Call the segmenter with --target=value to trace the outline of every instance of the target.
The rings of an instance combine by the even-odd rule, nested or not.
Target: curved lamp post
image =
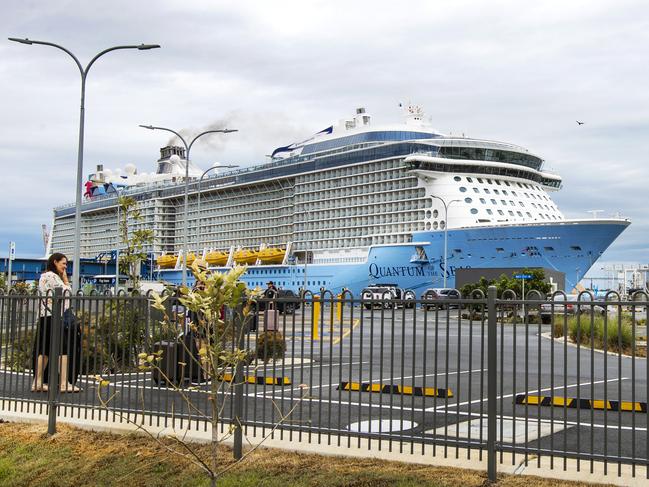
[[[197,188],[197,215],[196,242],[196,246],[198,251],[198,246],[200,242],[200,230],[201,226],[200,224],[202,219],[201,216],[201,184],[206,174],[212,170],[226,168],[236,168],[240,166],[236,165],[222,165],[217,163],[212,166],[203,172],[199,180]]]
[[[72,289],[74,293],[78,290],[80,282],[80,244],[81,210],[83,167],[84,133],[85,99],[85,88],[87,75],[91,67],[98,58],[112,51],[127,49],[148,50],[158,48],[161,46],[156,44],[122,45],[108,48],[96,54],[84,68],[76,56],[70,51],[64,47],[54,43],[27,39],[9,38],[9,40],[23,44],[32,45],[34,44],[54,47],[61,50],[70,56],[76,64],[79,70],[81,77],[81,91],[80,114],[77,171],[77,182],[75,212],[75,224],[73,266]]]
[[[461,202],[461,200],[457,199],[452,200],[447,203],[445,200],[438,196],[430,195],[434,198],[442,202],[445,211],[444,228],[445,233],[444,236],[444,266],[443,287],[446,288],[447,286],[447,277],[448,271],[447,254],[448,232],[448,208],[452,203],[457,202]]]
[[[183,240],[183,246],[182,285],[186,287],[187,281],[186,273],[187,269],[187,254],[188,232],[188,201],[189,179],[189,158],[191,148],[197,139],[207,134],[216,133],[227,133],[236,132],[239,130],[233,129],[226,129],[210,130],[200,133],[193,138],[188,145],[185,139],[177,132],[168,128],[149,125],[139,125],[140,127],[152,130],[160,130],[172,133],[178,137],[182,142],[186,150],[185,167],[185,180],[184,203],[184,217]]]

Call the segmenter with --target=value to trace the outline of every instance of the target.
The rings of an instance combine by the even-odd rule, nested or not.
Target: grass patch
[[[166,451],[163,447],[146,437],[134,435],[115,435],[83,431],[64,425],[58,425],[59,432],[53,437],[46,437],[46,425],[0,423],[0,486],[109,486],[113,485],[146,486],[206,486],[210,483],[197,467]],[[462,485],[476,487],[486,485],[486,472],[444,467],[434,467],[372,459],[333,457],[284,452],[279,450],[260,449],[220,478],[218,485],[224,487],[264,486],[269,487],[306,486],[387,487],[413,487],[418,486],[441,487]],[[509,487],[518,486],[533,487],[584,486],[588,484],[529,477],[503,475],[497,485]],[[226,466],[233,464],[230,448],[221,447],[219,451],[221,465]],[[202,455],[208,455],[208,445],[192,445]],[[169,446],[172,441],[164,440]]]
[[[563,337],[567,333],[569,339],[574,343],[578,343],[587,347],[592,347],[596,349],[631,355],[634,347],[633,330],[634,324],[630,317],[623,315],[620,323],[617,319],[606,319],[602,316],[577,316],[570,316],[564,321],[563,315],[555,315],[553,320],[552,329],[553,337],[558,338]],[[635,355],[640,356],[646,356],[646,348],[636,346]]]

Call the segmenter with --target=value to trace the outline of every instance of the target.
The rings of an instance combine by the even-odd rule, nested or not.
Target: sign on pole
[[[532,279],[533,276],[529,274],[518,274],[514,275],[514,278],[517,279],[527,280]]]
[[[12,275],[12,261],[15,260],[15,242],[11,241],[9,248],[9,256],[7,268],[7,283],[6,281],[7,288],[7,292],[11,291],[13,273]]]

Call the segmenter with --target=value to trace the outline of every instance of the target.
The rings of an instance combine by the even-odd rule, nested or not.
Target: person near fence
[[[53,301],[52,296],[56,288],[61,288],[65,291],[71,292],[71,287],[66,273],[68,259],[64,254],[54,253],[49,257],[45,271],[40,277],[38,287],[39,293],[43,295],[40,301],[38,328],[33,347],[33,376],[32,391],[48,391],[48,361],[52,331],[52,310]],[[75,353],[78,347],[74,346],[72,342],[76,342],[76,331],[68,330],[62,337],[62,353],[59,360],[60,380],[60,392],[77,392],[81,390],[76,385],[76,374],[70,375],[71,369],[78,369],[79,354]],[[70,305],[69,300],[65,299],[61,308],[66,313]],[[71,366],[74,361],[76,367]]]

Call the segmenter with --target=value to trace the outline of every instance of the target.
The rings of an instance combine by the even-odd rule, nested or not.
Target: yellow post
[[[343,325],[342,324],[342,294],[338,294],[340,295],[337,295],[338,300],[337,303],[337,317],[339,324]]]
[[[320,313],[320,306],[321,306],[318,295],[314,296],[312,310],[313,314],[312,319],[312,340],[319,340],[319,329],[318,329]]]

